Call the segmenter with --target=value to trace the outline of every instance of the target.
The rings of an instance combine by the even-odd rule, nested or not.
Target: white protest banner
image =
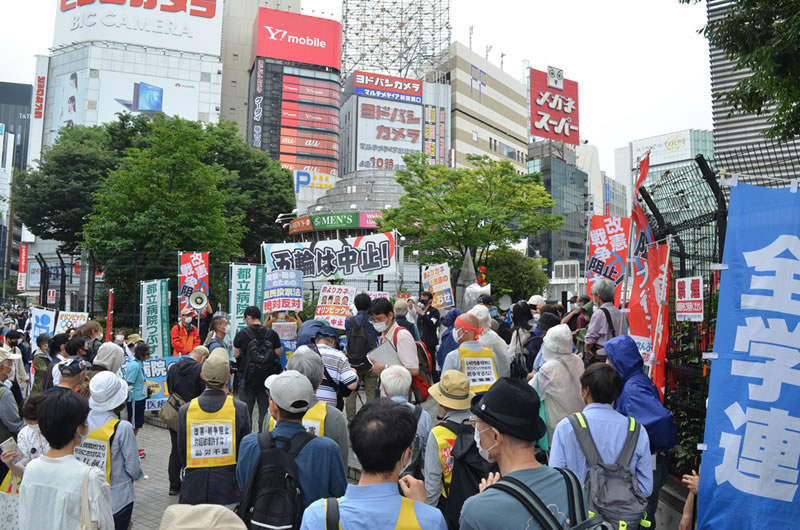
[[[88,322],[89,318],[88,313],[82,312],[70,312],[62,311],[58,313],[55,333],[62,333],[66,332],[71,328],[77,328]]]
[[[676,279],[675,294],[676,292],[676,321],[683,321],[702,322],[704,317],[703,296],[703,279],[701,276]]]
[[[263,312],[271,312],[287,310],[292,311],[301,311],[303,308],[303,275],[302,271],[294,270],[278,270],[265,273]]]
[[[281,340],[296,340],[297,336],[297,324],[294,322],[272,322],[272,328],[278,335]]]
[[[245,309],[250,306],[260,307],[263,305],[265,266],[249,264],[231,264],[229,266],[229,294],[231,331],[233,335],[245,327],[244,314]]]
[[[454,306],[453,292],[452,291],[449,265],[446,263],[442,264],[429,266],[423,273],[422,281],[424,290],[433,293],[433,307],[440,309]]]
[[[315,319],[323,319],[328,320],[333,327],[339,329],[345,329],[345,320],[349,313],[349,305],[354,298],[356,293],[356,289],[351,287],[335,285],[324,285],[321,288],[315,315]]]
[[[388,292],[380,291],[366,291],[366,295],[367,293],[373,301],[380,298],[389,299],[389,294]]]
[[[54,334],[56,319],[56,311],[35,307],[31,307],[31,336],[34,341],[36,337],[42,333]]]
[[[373,278],[379,275],[390,275],[396,273],[396,242],[394,233],[389,232],[378,234],[335,240],[327,240],[314,242],[272,243],[262,245],[267,270],[301,270],[305,280],[327,280],[347,278]]]
[[[170,338],[169,318],[168,279],[140,282],[140,325],[143,340],[151,347],[151,357],[166,357],[172,354]]]

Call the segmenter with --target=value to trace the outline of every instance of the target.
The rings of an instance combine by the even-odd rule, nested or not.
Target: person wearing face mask
[[[125,333],[123,329],[116,329],[114,333],[113,342],[124,349],[125,347]]]
[[[443,372],[449,370],[461,370],[470,380],[470,391],[478,393],[487,391],[499,377],[505,377],[509,375],[509,365],[505,357],[501,357],[493,350],[483,346],[478,340],[483,330],[478,327],[478,321],[474,314],[463,314],[455,319],[454,334],[459,344],[458,348],[447,354],[442,368]]]
[[[12,393],[6,385],[6,383],[13,369],[13,362],[20,358],[17,354],[13,354],[5,347],[0,347],[0,441],[4,441],[10,437],[16,438],[17,433],[23,428],[25,424],[20,418],[17,404]],[[0,476],[5,477],[8,469],[4,463],[0,463]]]
[[[421,338],[427,349],[432,355],[439,343],[438,333],[438,329],[440,321],[440,313],[438,309],[433,306],[433,295],[430,291],[425,291],[420,294],[419,305],[415,307],[416,315],[416,322]]]
[[[390,301],[384,298],[378,298],[371,303],[369,311],[372,321],[372,326],[380,335],[380,343],[389,340],[394,347],[401,363],[408,369],[412,376],[419,374],[419,362],[415,343],[411,332],[401,326],[395,321],[393,307]],[[375,361],[372,368],[372,372],[379,375],[386,365],[382,363]]]
[[[268,328],[271,328],[273,323],[278,322],[284,322],[295,323],[297,330],[302,323],[302,320],[297,312],[292,312],[292,316],[286,311],[279,311],[275,313],[270,313],[266,319],[263,325]]]
[[[173,356],[186,355],[196,347],[201,345],[201,339],[197,327],[192,324],[195,314],[194,310],[190,308],[186,308],[181,311],[181,319],[179,323],[172,327],[170,334],[173,351]]]
[[[38,423],[38,409],[46,397],[43,393],[37,393],[29,396],[25,401],[21,409],[21,415],[26,425],[20,431],[17,438],[17,446],[24,457],[14,462],[18,457],[17,451],[13,449],[3,452],[0,459],[10,470],[13,474],[20,478],[24,477],[24,470],[28,463],[46,453],[50,450],[48,443],[41,434]]]
[[[79,328],[79,333],[75,334],[87,341],[87,350],[85,356],[85,360],[90,363],[93,362],[99,348],[103,343],[104,334],[102,326],[97,321],[91,320]]]
[[[42,392],[44,388],[44,383],[47,376],[47,368],[53,360],[49,353],[49,343],[52,337],[46,332],[40,334],[36,339],[36,347],[33,353],[31,376],[33,381],[31,391],[33,393]]]
[[[15,330],[10,330],[6,335],[5,341],[6,345],[12,353],[20,357],[14,359],[14,368],[10,377],[13,391],[18,404],[21,404],[22,400],[27,396],[29,376],[26,370],[27,359],[20,348],[20,341],[23,334]]]
[[[481,481],[481,493],[466,500],[461,511],[460,526],[462,530],[477,530],[503,528],[540,528],[535,523],[531,525],[532,515],[518,499],[497,487],[492,487],[502,477],[503,482],[511,481],[539,497],[563,527],[570,508],[566,479],[560,471],[541,464],[534,457],[534,443],[546,433],[545,422],[535,413],[540,407],[539,397],[533,389],[521,379],[501,378],[484,395],[473,398],[470,409],[473,415],[471,420],[475,427],[475,439],[479,452],[484,459],[498,464],[500,471]],[[585,512],[578,515],[579,521],[588,518]]]
[[[103,471],[82,462],[75,457],[74,450],[89,434],[88,420],[89,404],[85,397],[75,392],[63,392],[48,396],[39,407],[38,418],[40,429],[51,449],[39,458],[30,462],[26,467],[19,497],[19,529],[26,530],[46,528],[50,530],[72,530],[94,524],[101,530],[115,529],[112,512],[111,491]],[[87,499],[82,502],[84,489]],[[87,524],[80,524],[84,518]]]

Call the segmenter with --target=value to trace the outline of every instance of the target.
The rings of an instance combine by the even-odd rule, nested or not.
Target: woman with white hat
[[[87,463],[99,460],[111,489],[112,511],[116,529],[127,529],[132,513],[135,497],[133,481],[143,479],[138,446],[131,423],[119,419],[118,414],[125,405],[128,394],[128,386],[126,382],[111,371],[103,371],[98,373],[91,379],[89,404],[91,408],[88,416],[89,434],[86,440],[75,449],[75,456]]]

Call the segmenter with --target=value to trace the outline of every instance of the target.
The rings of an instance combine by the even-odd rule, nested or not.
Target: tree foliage
[[[800,39],[800,2],[793,0],[734,0],[723,17],[711,21],[700,30],[712,45],[724,51],[728,59],[733,61],[735,70],[749,71],[751,75],[736,83],[725,97],[732,110],[758,114],[769,114],[770,128],[765,132],[765,136],[789,140],[800,134],[800,55],[797,50]],[[679,0],[684,4],[698,0]]]
[[[493,160],[486,156],[468,156],[475,169],[451,169],[441,165],[429,165],[424,155],[405,155],[406,170],[397,172],[397,180],[407,193],[400,198],[399,207],[385,210],[381,225],[384,230],[397,230],[410,241],[408,248],[421,251],[419,260],[423,263],[447,262],[459,269],[468,250],[474,255],[487,255],[490,248],[504,249],[523,238],[544,229],[556,229],[563,223],[560,216],[548,213],[555,203],[542,185],[537,175],[518,174],[510,162]]]
[[[495,300],[504,294],[509,294],[514,301],[527,300],[531,295],[544,292],[549,284],[549,277],[542,269],[546,260],[531,258],[513,249],[503,249],[489,252],[486,264],[486,281],[491,284],[493,296]]]

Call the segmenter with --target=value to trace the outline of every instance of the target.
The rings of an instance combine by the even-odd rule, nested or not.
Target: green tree
[[[800,2],[793,0],[733,0],[723,16],[712,20],[700,30],[712,45],[723,51],[734,64],[734,70],[749,72],[749,76],[737,82],[725,96],[726,102],[732,107],[732,111],[769,115],[770,128],[765,132],[765,136],[787,140],[795,138],[800,132],[800,54],[797,49],[800,38]],[[678,0],[682,3],[693,3],[699,0]],[[718,99],[723,94],[714,94]]]
[[[93,209],[82,232],[85,247],[94,250],[104,269],[107,287],[115,289],[115,311],[122,325],[131,324],[138,297],[138,281],[166,277],[171,279],[171,291],[177,295],[177,281],[178,251],[183,250],[210,251],[211,292],[220,301],[227,291],[225,263],[241,256],[239,244],[245,231],[241,215],[230,215],[226,208],[226,194],[218,188],[229,176],[227,170],[218,164],[208,164],[203,162],[212,146],[201,123],[156,116],[150,126],[150,145],[141,149],[129,148],[118,169],[111,171],[95,196]]]
[[[473,256],[487,256],[490,248],[504,249],[523,238],[544,229],[555,230],[562,224],[562,217],[547,212],[556,204],[542,185],[538,175],[518,174],[508,160],[497,161],[485,156],[467,156],[475,169],[451,169],[441,165],[428,165],[425,155],[405,155],[407,170],[397,171],[397,180],[405,190],[398,207],[385,210],[382,220],[382,230],[397,230],[410,241],[409,249],[420,250],[420,262],[425,263],[449,262],[452,267],[460,268],[467,251],[471,251]]]
[[[546,260],[527,257],[521,252],[511,249],[489,251],[486,263],[486,281],[491,284],[493,296],[496,300],[504,294],[509,294],[514,301],[521,300],[527,300],[532,294],[544,292],[549,285],[549,276],[541,269],[545,264]]]

